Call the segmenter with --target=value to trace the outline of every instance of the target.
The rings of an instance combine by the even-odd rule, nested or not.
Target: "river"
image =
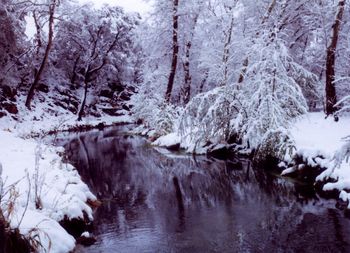
[[[342,211],[335,208],[335,201],[320,198],[310,186],[279,177],[268,169],[254,168],[248,159],[233,158],[228,160],[219,160],[202,156],[195,157],[152,147],[144,138],[126,134],[127,127],[116,127],[98,131],[60,136],[56,142],[65,147],[67,159],[77,168],[83,179],[103,203],[96,211],[93,232],[98,242],[89,247],[77,246],[76,253],[92,253],[175,252],[324,252],[350,252],[350,220]]]

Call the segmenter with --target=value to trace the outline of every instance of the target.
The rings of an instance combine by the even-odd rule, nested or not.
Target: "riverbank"
[[[292,150],[285,154],[283,159],[276,157],[267,157],[267,159],[276,161],[281,171],[281,175],[291,177],[297,177],[302,180],[306,180],[310,183],[321,185],[323,191],[333,191],[338,192],[339,198],[347,204],[350,209],[350,162],[343,159],[346,154],[346,146],[349,141],[347,138],[350,134],[350,116],[346,116],[340,117],[339,121],[334,121],[333,117],[326,118],[323,112],[313,112],[299,117],[291,124],[290,128],[285,130],[287,136],[286,140],[291,144]],[[153,145],[167,148],[171,150],[181,148],[197,154],[209,154],[220,157],[234,154],[245,155],[253,155],[252,150],[245,146],[240,145],[236,143],[210,143],[205,146],[199,146],[195,149],[187,149],[191,147],[198,145],[187,138],[183,138],[180,133],[173,132],[167,135],[162,136],[153,141]],[[149,135],[152,141],[153,132],[145,130],[141,127],[134,132],[141,134]],[[267,164],[272,164],[269,160]]]
[[[93,208],[86,203],[96,200],[73,166],[63,162],[61,156],[63,149],[44,144],[39,137],[43,137],[49,133],[54,134],[61,131],[81,131],[116,124],[129,123],[134,122],[130,116],[93,118],[87,118],[80,122],[75,121],[76,116],[72,115],[60,118],[56,117],[45,117],[35,121],[35,115],[31,114],[20,121],[8,118],[0,120],[0,141],[5,144],[0,146],[0,161],[2,165],[2,177],[4,181],[5,196],[1,207],[12,229],[18,228],[21,234],[29,240],[36,238],[42,246],[38,251],[61,252],[68,252],[74,249],[76,241],[62,226],[62,220],[80,219],[88,222],[93,220]],[[284,169],[282,174],[287,176],[296,171],[306,168],[310,170],[320,168],[325,171],[317,177],[318,182],[333,179],[323,187],[323,191],[334,190],[339,191],[340,197],[344,202],[349,203],[350,195],[346,192],[350,181],[349,164],[345,162],[336,167],[334,157],[344,144],[343,138],[348,134],[347,128],[350,124],[350,118],[341,118],[339,123],[330,118],[325,120],[323,113],[310,113],[298,119],[290,130],[290,138],[294,141],[296,150],[290,160],[286,159],[281,165]],[[152,133],[145,129],[139,128],[135,133],[151,136],[151,140],[155,146],[162,146],[172,150],[183,147],[180,134],[173,133],[153,139]],[[251,151],[236,144],[214,144],[200,150],[200,154],[209,152],[221,155],[229,153],[230,147],[242,154],[247,154]],[[302,161],[296,164],[292,157],[299,157]]]
[[[59,136],[57,142],[65,147],[67,159],[74,164],[85,181],[103,203],[94,214],[94,226],[92,233],[97,240],[95,244],[87,248],[78,245],[76,253],[178,252],[230,252],[234,251],[243,252],[247,251],[280,252],[287,248],[294,252],[306,251],[311,252],[321,251],[325,247],[334,253],[348,250],[350,234],[347,230],[349,222],[344,211],[335,208],[336,200],[321,198],[311,186],[286,178],[282,178],[272,171],[254,166],[250,159],[235,157],[226,160],[222,160],[207,156],[194,156],[180,152],[173,152],[151,146],[144,137],[127,134],[127,127],[113,127],[98,131],[92,131],[79,134],[73,133]]]
[[[12,231],[16,230],[36,248],[38,252],[65,253],[73,250],[77,241],[64,227],[69,227],[69,221],[80,221],[87,224],[93,220],[93,208],[91,204],[96,203],[96,198],[82,180],[75,168],[71,165],[62,161],[63,149],[45,144],[43,138],[49,134],[54,134],[61,131],[80,131],[117,124],[130,123],[130,116],[113,117],[109,116],[98,118],[87,117],[77,123],[76,116],[67,114],[62,118],[47,114],[38,114],[37,110],[26,115],[17,115],[16,118],[6,117],[0,119],[0,169],[1,207],[6,221]]]
[[[342,116],[337,123],[332,117],[326,118],[323,113],[310,113],[299,118],[290,130],[291,136],[295,143],[295,149],[294,160],[287,160],[282,175],[287,176],[298,171],[305,174],[305,170],[319,170],[320,168],[324,171],[316,177],[315,182],[324,184],[322,188],[325,191],[335,191],[339,192],[339,198],[343,201],[347,203],[348,208],[350,208],[350,178],[350,161],[345,158],[349,143],[350,129],[350,116]],[[296,164],[295,158],[299,160],[299,164]]]
[[[62,149],[48,146],[31,139],[24,139],[17,137],[15,133],[3,131],[0,131],[0,138],[2,143],[6,143],[6,145],[0,145],[0,159],[2,166],[2,193],[1,206],[6,220],[12,229],[18,229],[20,233],[31,242],[37,242],[38,251],[43,252],[47,251],[56,253],[63,252],[68,252],[74,249],[75,245],[75,239],[58,223],[65,219],[86,219],[93,220],[92,209],[87,203],[89,201],[93,202],[97,199],[90,191],[73,166],[69,164],[63,163],[59,153],[63,151]]]

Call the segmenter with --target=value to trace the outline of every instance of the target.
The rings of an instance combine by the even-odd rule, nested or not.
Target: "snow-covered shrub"
[[[291,59],[288,65],[288,73],[300,87],[310,109],[310,110],[314,109],[315,110],[318,104],[322,101],[321,96],[323,89],[321,92],[320,88],[324,86],[320,83],[318,76],[306,69],[302,66],[292,60]]]
[[[163,101],[162,102],[157,113],[154,118],[154,130],[160,135],[164,135],[176,131],[178,123],[179,118],[182,113],[181,107],[176,107],[175,105],[169,104]]]
[[[281,160],[290,160],[294,153],[295,149],[295,145],[292,139],[289,137],[288,132],[281,129],[269,131],[264,135],[264,138],[261,142],[260,146],[259,146],[255,155],[255,159],[258,161],[263,161],[269,159],[273,154],[273,158]]]
[[[340,108],[339,109],[336,113],[338,114],[346,112],[350,112],[350,95],[348,96],[346,96],[339,101],[335,106]]]
[[[252,49],[252,58],[251,63],[247,71],[243,87],[246,99],[243,102],[243,109],[239,132],[247,145],[254,149],[262,149],[267,148],[266,152],[274,151],[280,147],[268,148],[269,145],[260,145],[264,143],[269,143],[276,138],[275,133],[285,135],[285,131],[289,126],[292,120],[298,116],[307,113],[307,103],[304,97],[301,89],[295,77],[301,76],[297,72],[299,72],[301,67],[295,63],[289,55],[288,50],[282,42],[276,38],[274,41],[269,41],[265,47],[260,46],[265,42],[257,43]],[[282,147],[285,142],[273,144]],[[277,158],[279,154],[269,154]]]
[[[200,94],[194,97],[185,108],[180,124],[179,130],[183,140],[183,146],[193,153],[197,147],[201,147],[210,142],[217,143],[223,142],[228,140],[234,132],[233,125],[232,123],[239,113],[240,109],[240,103],[238,99],[239,94],[237,89],[231,85],[216,88],[208,92]]]
[[[350,160],[350,136],[344,139],[346,142],[335,154],[333,158],[327,165],[327,169],[320,174],[316,179],[318,181],[327,182],[325,181],[330,180],[323,186],[323,190],[326,191],[338,190],[340,193],[339,198],[348,203],[348,208],[350,208],[349,178],[348,173],[350,166],[349,162]]]
[[[154,137],[157,137],[168,134],[175,131],[177,128],[179,118],[181,114],[181,108],[171,104],[166,103],[164,99],[160,95],[155,93],[151,95],[148,95],[144,93],[138,93],[133,96],[131,103],[133,105],[132,110],[135,120],[141,122],[143,127],[149,131],[152,131]]]
[[[276,39],[263,46],[265,42],[257,43],[252,49],[250,63],[243,84],[235,84],[216,88],[208,92],[195,96],[186,107],[182,117],[179,130],[182,137],[182,146],[193,152],[198,148],[210,143],[221,143],[226,141],[236,134],[246,147],[257,150],[256,154],[258,158],[264,159],[270,156],[283,159],[286,154],[291,154],[295,144],[288,137],[288,129],[294,118],[307,112],[308,107],[299,83],[311,85],[314,79],[313,75],[293,61],[282,41]]]
[[[346,139],[345,137],[346,142],[339,151],[335,153],[334,157],[335,165],[334,167],[340,167],[343,162],[349,163],[350,159],[350,137],[349,135]]]

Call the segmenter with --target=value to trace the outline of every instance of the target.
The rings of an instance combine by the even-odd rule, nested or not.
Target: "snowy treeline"
[[[153,13],[143,21],[138,14],[125,13],[121,8],[105,6],[97,11],[88,5],[81,6],[69,1],[47,0],[26,1],[12,0],[1,0],[0,89],[0,117],[16,114],[18,110],[34,110],[39,107],[52,114],[64,111],[75,115],[80,120],[85,115],[99,117],[104,114],[117,115],[131,110],[136,119],[153,139],[172,133],[180,138],[182,146],[190,152],[198,152],[211,144],[234,143],[255,151],[258,156],[272,155],[279,158],[291,153],[295,145],[289,137],[289,127],[295,118],[310,111],[324,110],[325,115],[336,119],[349,110],[349,70],[346,66],[350,56],[348,41],[349,26],[348,3],[344,0],[333,1],[221,0],[153,0]],[[30,20],[35,37],[29,39],[25,34]]]
[[[74,114],[80,119],[86,115],[100,116],[104,114],[116,115],[122,110],[129,110],[124,103],[134,91],[134,84],[140,82],[140,50],[135,43],[135,29],[140,21],[139,14],[126,14],[122,8],[106,6],[97,10],[93,9],[91,5],[78,5],[72,1],[44,0],[27,1],[9,0],[0,0],[0,7],[0,41],[0,116],[13,115],[25,109],[24,103],[28,110],[34,110],[38,107],[43,107],[44,111],[53,114],[60,110]]]
[[[346,63],[350,55],[348,44],[348,37],[350,16],[346,15],[349,7],[347,1],[284,1],[268,0],[254,1],[200,0],[186,1],[172,0],[162,1],[154,1],[154,12],[148,20],[140,26],[139,36],[144,55],[144,65],[143,82],[133,100],[133,111],[145,128],[151,130],[148,134],[154,138],[174,132],[181,138],[181,146],[192,152],[202,152],[204,147],[220,143],[237,143],[256,151],[257,156],[264,158],[270,155],[282,159],[291,154],[294,148],[294,142],[289,137],[289,128],[295,118],[310,111],[324,110],[325,115],[338,119],[339,112],[347,112],[349,91],[349,71]]]

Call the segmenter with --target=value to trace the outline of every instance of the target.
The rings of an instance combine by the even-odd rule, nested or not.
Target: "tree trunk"
[[[49,6],[49,27],[48,42],[45,51],[45,53],[40,66],[39,69],[35,75],[34,81],[31,86],[26,99],[25,105],[30,111],[31,107],[31,102],[34,96],[35,90],[41,78],[41,76],[48,61],[48,58],[51,47],[52,47],[53,33],[54,17],[56,5],[56,0],[52,0],[52,1]]]
[[[41,33],[41,29],[37,15],[35,9],[33,12],[33,16],[34,22],[36,29],[36,36],[35,34],[37,47],[36,55],[38,56],[40,52],[41,46],[42,48]]]
[[[201,82],[199,89],[199,93],[202,93],[204,89],[204,86],[209,76],[209,72],[207,69],[204,74],[204,77]]]
[[[184,78],[184,85],[182,89],[183,101],[185,105],[190,101],[191,95],[191,91],[192,79],[190,69],[190,59],[191,55],[192,41],[194,37],[194,34],[196,27],[199,15],[198,13],[194,16],[193,20],[193,24],[190,31],[189,36],[189,37],[185,46],[185,58],[183,66],[185,75]]]
[[[176,73],[178,58],[179,47],[178,42],[178,8],[179,0],[173,0],[173,51],[171,68],[170,73],[168,80],[167,88],[165,96],[165,99],[168,103],[170,100],[172,91],[174,83]]]
[[[186,56],[185,61],[183,65],[185,74],[183,92],[183,101],[185,105],[190,101],[191,91],[191,84],[192,78],[190,72],[190,53],[191,47],[192,45],[190,41],[186,44]]]
[[[234,18],[232,13],[231,25],[230,23],[230,25],[226,40],[224,47],[223,61],[224,69],[224,77],[223,81],[220,86],[224,86],[227,85],[228,79],[228,64],[230,53],[230,46],[232,39],[232,35],[234,23]]]
[[[87,96],[88,92],[88,88],[89,84],[87,78],[85,78],[84,83],[84,92],[82,100],[78,113],[78,119],[76,120],[81,121],[84,113],[84,110],[86,103]]]
[[[332,36],[331,43],[327,49],[326,68],[326,85],[325,90],[326,94],[326,99],[325,112],[327,116],[332,114],[336,111],[336,107],[334,106],[337,102],[336,91],[334,82],[335,80],[335,56],[338,40],[340,28],[344,12],[345,0],[339,0],[338,5],[338,10],[335,21],[333,25],[333,32]]]
[[[74,63],[73,70],[72,69],[72,74],[70,82],[71,82],[71,86],[73,87],[75,86],[75,82],[77,77],[77,73],[76,73],[78,65],[80,58],[80,54],[79,54]]]

